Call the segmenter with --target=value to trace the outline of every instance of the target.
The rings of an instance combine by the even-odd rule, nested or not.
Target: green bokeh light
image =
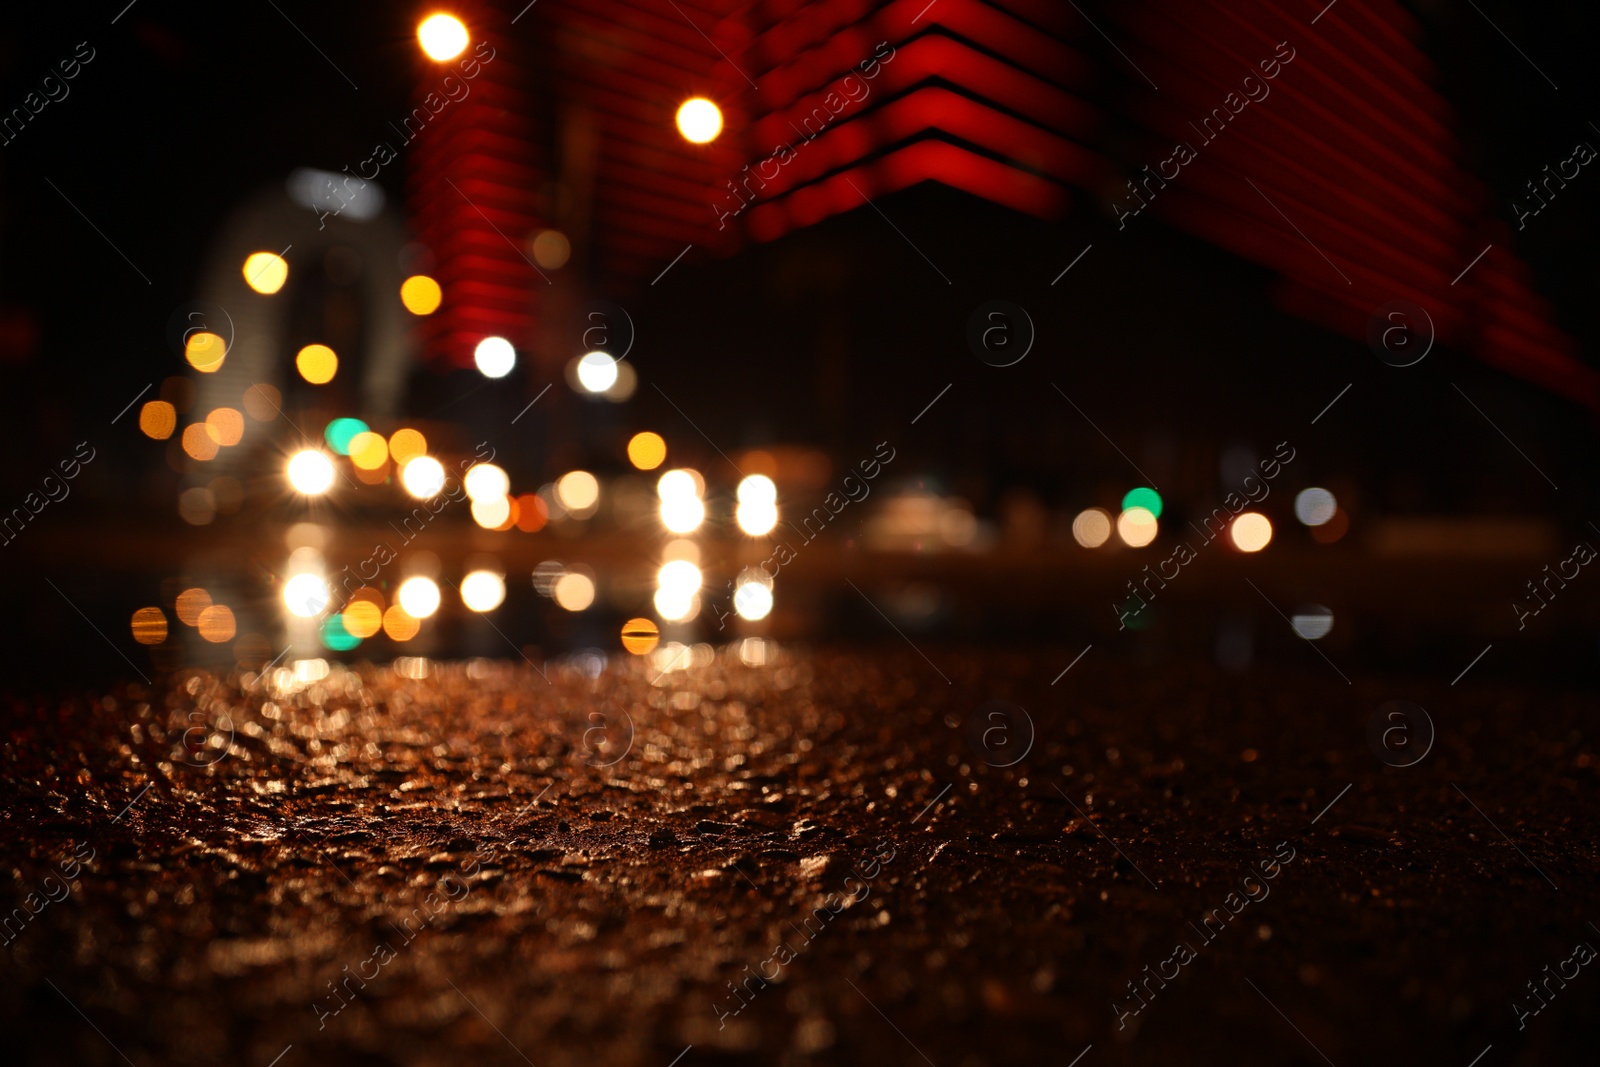
[[[325,431],[325,439],[330,447],[338,454],[342,456],[348,455],[350,442],[357,434],[369,431],[369,426],[361,420],[352,418],[338,418],[329,423]]]
[[[1131,490],[1125,495],[1122,501],[1122,509],[1126,510],[1133,507],[1141,507],[1146,509],[1157,518],[1161,516],[1164,502],[1158,492],[1152,488],[1144,487],[1139,487]]]
[[[333,651],[350,651],[361,644],[361,639],[348,631],[340,614],[333,614],[326,618],[321,627],[321,639],[324,646]]]

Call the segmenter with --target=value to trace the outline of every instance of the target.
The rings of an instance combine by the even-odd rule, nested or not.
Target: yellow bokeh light
[[[585,574],[569,571],[556,581],[552,591],[553,598],[558,605],[567,611],[578,612],[585,610],[594,602],[596,589],[593,580]]]
[[[435,312],[442,302],[442,290],[437,280],[425,275],[416,275],[407,278],[401,285],[400,296],[403,306],[414,315],[425,316]]]
[[[202,610],[197,619],[196,628],[203,639],[212,643],[220,643],[232,640],[236,633],[236,622],[234,614],[228,606],[215,604]]]
[[[213,604],[210,595],[204,588],[192,587],[178,594],[175,603],[175,612],[182,624],[195,627],[203,610]]]
[[[296,367],[303,378],[313,384],[324,384],[332,380],[337,372],[338,360],[334,351],[326,345],[312,344],[304,347],[296,354]]]
[[[244,427],[243,415],[234,408],[218,408],[210,413],[205,420],[206,433],[220,446],[236,446],[242,438]]]
[[[1108,512],[1098,508],[1091,508],[1082,512],[1074,518],[1072,525],[1072,535],[1080,546],[1091,549],[1101,547],[1110,538],[1112,531],[1112,522]]]
[[[243,277],[251,289],[264,295],[272,295],[279,291],[286,282],[288,274],[288,263],[278,254],[267,252],[256,252],[247,257],[242,268]]]
[[[381,469],[389,459],[389,448],[383,435],[368,431],[364,431],[353,436],[348,445],[348,453],[353,465],[359,469],[369,471]]]
[[[1265,548],[1272,538],[1273,532],[1272,525],[1266,516],[1255,512],[1245,512],[1237,517],[1230,526],[1231,541],[1241,552],[1252,553]]]
[[[202,373],[211,373],[219,370],[223,363],[226,353],[226,344],[220,336],[208,331],[197,331],[188,335],[185,341],[185,358],[189,364]]]
[[[379,605],[368,600],[354,600],[343,610],[342,617],[346,630],[353,636],[364,639],[374,636],[383,625],[383,612]]]
[[[427,450],[427,443],[423,434],[412,428],[402,428],[389,437],[388,445],[390,456],[398,466],[403,466],[411,460],[425,454]]]
[[[661,436],[653,432],[646,431],[635,434],[627,443],[627,453],[630,463],[638,470],[652,470],[660,466],[666,458],[666,443]]]
[[[157,400],[148,402],[141,408],[139,423],[141,431],[153,439],[164,440],[170,437],[176,428],[176,411],[173,405],[165,401]]]
[[[219,446],[207,431],[203,423],[195,423],[185,428],[181,440],[185,453],[195,460],[206,461],[213,459],[217,454]]]
[[[243,406],[247,414],[257,421],[267,422],[277,418],[281,411],[281,394],[275,386],[259,383],[248,387],[243,394]]]
[[[136,642],[145,645],[156,645],[165,640],[168,632],[168,624],[164,614],[159,607],[145,607],[137,610],[132,614],[131,625],[132,634]]]
[[[558,230],[544,230],[535,236],[531,243],[531,252],[536,262],[540,267],[551,270],[559,269],[567,262],[571,254],[571,245],[569,239]]]
[[[469,39],[467,28],[459,18],[449,14],[435,13],[420,21],[417,30],[417,39],[424,53],[435,62],[444,62],[454,59],[466,49]]]
[[[406,613],[397,603],[391,606],[384,612],[382,625],[384,633],[391,639],[397,642],[405,642],[415,637],[420,630],[420,621]]]
[[[659,641],[659,629],[652,620],[640,617],[628,620],[623,626],[621,632],[621,642],[627,652],[634,655],[646,655],[655,649]]]
[[[681,135],[687,140],[696,144],[708,144],[719,135],[723,127],[723,118],[720,110],[715,103],[702,97],[696,97],[683,102],[676,114],[676,124]]]
[[[1136,506],[1123,510],[1117,520],[1116,527],[1119,537],[1130,547],[1143,547],[1149,545],[1156,538],[1158,531],[1158,522],[1154,513],[1144,507]]]

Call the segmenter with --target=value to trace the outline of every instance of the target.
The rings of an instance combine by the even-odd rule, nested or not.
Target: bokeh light
[[[382,626],[384,633],[391,639],[397,642],[405,642],[415,637],[420,630],[420,621],[406,612],[399,604],[391,606],[384,612]]]
[[[435,496],[444,488],[446,477],[444,467],[433,457],[422,455],[408,460],[401,469],[401,483],[406,492],[415,499],[430,499]],[[391,451],[394,446],[391,439]]]
[[[206,418],[204,425],[209,436],[220,446],[236,446],[242,438],[244,427],[243,415],[236,409],[224,407],[213,410]]]
[[[331,489],[335,476],[335,469],[331,460],[325,453],[315,449],[304,449],[292,455],[285,469],[289,483],[297,492],[310,496],[321,495]]]
[[[418,25],[417,34],[419,45],[427,57],[437,62],[446,62],[459,56],[466,48],[469,41],[468,31],[463,22],[455,16],[443,13],[435,13],[423,19]]]
[[[666,457],[666,444],[663,438],[654,432],[645,431],[636,434],[628,441],[627,448],[628,459],[636,469],[648,471],[659,467]]]
[[[220,336],[209,331],[197,331],[188,335],[185,341],[185,358],[190,365],[202,373],[214,373],[223,366],[227,345]]]
[[[360,645],[362,639],[348,630],[342,614],[334,614],[324,619],[320,628],[320,638],[323,645],[329,650],[342,652],[352,650]]]
[[[312,384],[325,384],[333,379],[337,372],[338,362],[337,355],[330,347],[320,344],[310,344],[300,349],[296,357],[297,370],[306,381]]]
[[[428,444],[423,434],[412,428],[401,428],[389,437],[388,447],[390,455],[397,465],[403,466],[413,459],[426,454]]]
[[[206,525],[213,521],[217,512],[215,497],[208,488],[192,487],[180,493],[178,501],[178,512],[185,522],[197,526]]]
[[[1342,509],[1336,509],[1326,522],[1318,526],[1311,527],[1310,534],[1315,541],[1321,544],[1332,544],[1340,540],[1348,531],[1350,523],[1349,513]]]
[[[594,581],[587,575],[576,571],[563,574],[554,584],[551,595],[557,604],[567,611],[578,612],[585,610],[593,603],[596,591]]]
[[[695,97],[683,102],[676,114],[676,125],[681,135],[691,143],[704,144],[711,142],[719,135],[723,127],[723,118],[720,110],[715,103],[702,97]]]
[[[153,439],[164,440],[170,437],[176,428],[177,413],[172,404],[161,400],[156,400],[145,403],[140,411],[139,424],[141,431]]]
[[[285,260],[277,254],[263,251],[250,254],[246,259],[242,267],[242,274],[247,284],[255,292],[265,295],[273,295],[282,288],[288,278],[288,266]]]
[[[196,625],[201,611],[212,605],[212,599],[208,591],[199,587],[191,587],[180,592],[175,599],[175,613],[183,624],[191,627]]]
[[[509,477],[503,469],[493,464],[475,464],[466,471],[463,480],[463,486],[468,497],[475,501],[502,498],[508,494],[510,487]]]
[[[1315,527],[1324,525],[1332,519],[1337,509],[1337,503],[1333,494],[1325,489],[1314,487],[1302,490],[1295,498],[1294,509],[1297,519],[1308,527]]]
[[[361,431],[348,440],[348,454],[354,466],[361,470],[373,471],[384,467],[389,457],[389,449],[384,437],[380,434],[369,431]]]
[[[1265,515],[1257,512],[1246,512],[1239,515],[1230,526],[1231,541],[1241,552],[1252,553],[1265,548],[1272,538],[1273,533],[1272,524]]]
[[[578,363],[576,373],[582,387],[590,393],[604,393],[616,383],[618,374],[618,364],[615,358],[604,352],[592,351],[583,356]]]
[[[518,496],[515,501],[515,525],[521,531],[531,533],[536,532],[543,528],[548,521],[548,509],[542,498],[535,494],[530,493]]]
[[[653,651],[659,642],[659,629],[652,620],[640,617],[628,620],[621,629],[621,641],[625,650],[632,655],[646,655]]]
[[[1072,534],[1075,540],[1080,546],[1091,549],[1098,548],[1105,544],[1112,534],[1113,526],[1109,513],[1099,508],[1089,508],[1079,513],[1074,519],[1072,525]]]
[[[598,504],[600,489],[598,481],[593,474],[586,471],[576,470],[563,475],[555,484],[556,498],[562,507],[573,513],[581,513],[592,512]]]
[[[571,244],[567,237],[559,231],[550,229],[539,232],[531,241],[531,252],[536,263],[544,269],[555,270],[565,265],[571,256]]]
[[[1298,635],[1307,640],[1319,640],[1331,632],[1334,624],[1334,613],[1323,605],[1306,605],[1296,609],[1291,618],[1291,626]]]
[[[768,616],[773,608],[774,598],[770,582],[766,581],[763,576],[753,575],[741,580],[735,590],[733,600],[735,611],[741,618],[750,621],[758,621]]]
[[[1126,545],[1137,548],[1149,545],[1156,538],[1158,531],[1158,522],[1154,514],[1147,508],[1137,506],[1123,510],[1118,517],[1116,524],[1117,533]]]
[[[471,501],[470,508],[473,520],[480,527],[491,530],[498,530],[507,526],[512,517],[512,501],[506,496],[484,496]]]
[[[158,645],[166,639],[168,632],[168,624],[164,612],[158,607],[143,607],[133,613],[131,621],[132,636],[136,642],[145,645]]]
[[[207,431],[204,423],[195,423],[185,428],[181,440],[184,452],[193,459],[201,461],[209,461],[217,455],[219,447]]]
[[[442,290],[437,280],[425,275],[416,275],[407,278],[401,285],[400,296],[403,305],[410,313],[420,316],[426,316],[436,311],[442,302]]]
[[[696,496],[677,496],[661,501],[659,514],[664,527],[672,533],[684,534],[692,532],[700,526],[704,519],[705,510],[703,502]]]
[[[1126,493],[1122,501],[1122,509],[1125,511],[1132,508],[1139,507],[1149,511],[1153,517],[1159,519],[1163,510],[1163,502],[1161,497],[1155,489],[1147,487],[1137,487]]]
[[[415,619],[424,619],[434,614],[440,606],[441,596],[437,583],[425,576],[410,577],[400,585],[396,595],[397,602],[406,614]]]
[[[197,619],[196,628],[202,639],[212,643],[221,643],[230,641],[235,637],[237,628],[234,614],[230,608],[224,605],[214,604],[201,611]]]
[[[493,571],[485,570],[476,570],[469,573],[463,578],[459,588],[460,595],[464,605],[471,611],[482,613],[492,611],[503,603],[506,593],[506,588],[503,576]]]
[[[277,388],[268,384],[258,383],[252,385],[245,390],[243,396],[243,406],[247,414],[256,421],[268,422],[278,417],[281,412],[281,394]]]
[[[338,455],[348,455],[351,441],[359,433],[367,432],[369,428],[366,423],[359,419],[345,417],[332,420],[325,429],[324,438],[331,449]]]
[[[515,348],[503,337],[491,336],[480,341],[474,351],[474,361],[479,371],[485,376],[492,379],[504,378],[515,367],[516,358]]]
[[[328,606],[330,595],[329,584],[319,575],[307,572],[293,575],[284,584],[281,597],[289,613],[302,618],[310,618],[321,614]]]
[[[373,637],[382,628],[382,608],[377,604],[365,599],[355,600],[348,604],[342,614],[345,630],[352,635],[359,638]]]

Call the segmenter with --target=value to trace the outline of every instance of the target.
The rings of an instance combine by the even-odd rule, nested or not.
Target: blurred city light
[[[402,582],[396,594],[397,603],[404,612],[413,619],[424,619],[434,614],[440,606],[441,596],[438,584],[426,576],[414,576]]]
[[[1136,507],[1143,508],[1151,513],[1153,517],[1159,519],[1163,510],[1163,502],[1161,497],[1155,489],[1147,487],[1137,487],[1126,493],[1122,501],[1122,509],[1126,510]]]
[[[227,447],[237,445],[242,438],[244,428],[243,415],[235,409],[225,407],[216,409],[209,414],[204,423],[207,434],[219,445]]]
[[[310,618],[321,614],[327,607],[330,597],[329,587],[324,579],[318,574],[307,572],[294,575],[285,582],[282,592],[282,599],[289,612],[297,617]]]
[[[627,452],[630,463],[638,470],[654,470],[666,459],[666,445],[664,439],[654,432],[646,431],[636,434],[628,441]]]
[[[256,252],[248,255],[240,271],[250,288],[256,292],[265,295],[272,295],[279,291],[286,282],[288,274],[288,266],[285,260],[277,254],[269,252]]]
[[[197,625],[200,612],[212,604],[212,599],[208,591],[199,587],[191,587],[180,592],[175,599],[175,613],[183,624],[191,627]]]
[[[1126,545],[1137,548],[1149,545],[1158,534],[1158,523],[1154,513],[1140,505],[1123,510],[1116,522],[1117,533]]]
[[[739,578],[735,590],[733,600],[735,611],[741,618],[751,621],[757,621],[766,617],[773,609],[774,599],[771,580],[755,569],[747,569]]]
[[[1298,635],[1307,640],[1318,640],[1324,637],[1330,632],[1334,624],[1334,616],[1331,610],[1321,605],[1305,605],[1296,610],[1291,618],[1291,626]]]
[[[515,348],[503,337],[491,336],[480,341],[474,351],[474,360],[479,371],[487,377],[493,379],[504,378],[514,368],[516,360]]]
[[[468,497],[475,501],[502,498],[508,494],[510,487],[509,477],[503,469],[493,464],[475,464],[466,471],[463,480],[463,486]]]
[[[166,639],[168,632],[168,625],[165,615],[159,607],[143,607],[133,613],[131,621],[132,634],[136,642],[146,645],[158,645]]]
[[[484,529],[497,530],[507,525],[512,515],[512,501],[506,496],[482,496],[471,501],[470,510],[474,522]]]
[[[552,597],[559,606],[568,611],[579,612],[588,608],[594,601],[596,592],[594,582],[588,575],[576,571],[563,574],[554,584],[552,591]]]
[[[1337,503],[1333,494],[1325,489],[1314,487],[1302,490],[1295,498],[1294,509],[1297,519],[1307,526],[1314,527],[1325,525],[1332,519],[1337,509]]]
[[[466,48],[469,42],[468,30],[459,18],[449,14],[435,13],[420,21],[417,30],[417,39],[424,53],[435,62],[446,62],[459,56]]]
[[[531,251],[534,259],[540,267],[554,271],[564,266],[570,257],[571,247],[569,239],[559,231],[551,229],[542,231],[534,237],[531,243]]]
[[[435,459],[424,454],[408,460],[401,469],[401,483],[406,492],[415,499],[430,499],[435,496],[444,488],[446,477],[444,467]]]
[[[403,306],[413,315],[426,316],[436,311],[442,302],[442,289],[437,281],[427,275],[416,275],[407,278],[401,285],[400,295]]]
[[[382,434],[362,430],[348,440],[347,452],[354,466],[360,470],[369,471],[379,470],[385,466],[389,457],[389,448]]]
[[[286,470],[290,485],[297,491],[305,495],[314,496],[326,493],[333,483],[335,476],[335,469],[332,462],[326,454],[317,449],[307,449],[295,453],[289,460]]]
[[[702,97],[696,97],[683,102],[676,114],[676,125],[681,135],[687,140],[696,144],[708,144],[719,135],[723,127],[723,118],[720,110],[715,103]]]
[[[202,330],[188,335],[185,341],[185,359],[195,369],[203,373],[213,373],[221,368],[226,354],[227,346],[223,339],[215,333]]]
[[[578,364],[576,372],[582,387],[590,393],[603,394],[616,383],[618,375],[618,365],[616,360],[606,352],[592,351],[582,357]]]
[[[660,518],[667,530],[673,533],[683,534],[693,532],[703,523],[705,511],[703,503],[699,498],[692,496],[679,496],[662,500],[660,504]]]
[[[460,586],[460,594],[464,605],[471,611],[482,613],[492,611],[503,603],[506,593],[506,588],[503,576],[493,571],[485,570],[476,570],[467,574],[463,579]]]
[[[1080,546],[1092,549],[1100,547],[1105,544],[1112,534],[1113,525],[1109,513],[1099,508],[1089,508],[1079,513],[1074,519],[1072,525],[1072,535]]]
[[[388,444],[390,455],[397,465],[403,466],[411,460],[424,455],[427,449],[426,439],[419,431],[409,428],[402,428],[390,436]]]
[[[357,434],[369,431],[367,424],[361,420],[347,417],[332,420],[325,429],[324,438],[331,449],[338,455],[349,455],[351,442]]]
[[[659,641],[659,629],[652,620],[640,617],[628,620],[623,626],[621,632],[621,641],[625,650],[632,655],[646,655],[655,649]]]
[[[358,638],[368,638],[374,636],[382,628],[382,608],[377,604],[368,600],[353,600],[342,613],[343,623],[347,632]]]
[[[389,607],[383,614],[382,628],[385,634],[391,639],[397,642],[405,642],[415,637],[420,630],[420,621],[406,612],[398,603]]]
[[[742,531],[751,536],[762,536],[770,532],[776,526],[778,519],[776,504],[777,490],[775,484],[769,477],[759,474],[753,474],[742,479],[737,488],[736,521]]]
[[[325,384],[333,379],[337,371],[338,361],[336,354],[330,347],[320,344],[310,344],[300,349],[296,357],[296,366],[303,379],[312,384]]]
[[[583,513],[592,513],[598,503],[600,490],[598,480],[590,472],[578,470],[567,473],[556,482],[555,491],[558,502],[566,509],[577,517],[586,517]]]
[[[1273,535],[1272,525],[1265,515],[1255,512],[1245,512],[1236,517],[1230,528],[1231,541],[1241,552],[1251,553],[1259,551],[1267,546]]]
[[[165,401],[157,400],[148,402],[141,408],[139,422],[140,430],[153,439],[164,440],[170,437],[176,428],[177,417],[173,405]]]

